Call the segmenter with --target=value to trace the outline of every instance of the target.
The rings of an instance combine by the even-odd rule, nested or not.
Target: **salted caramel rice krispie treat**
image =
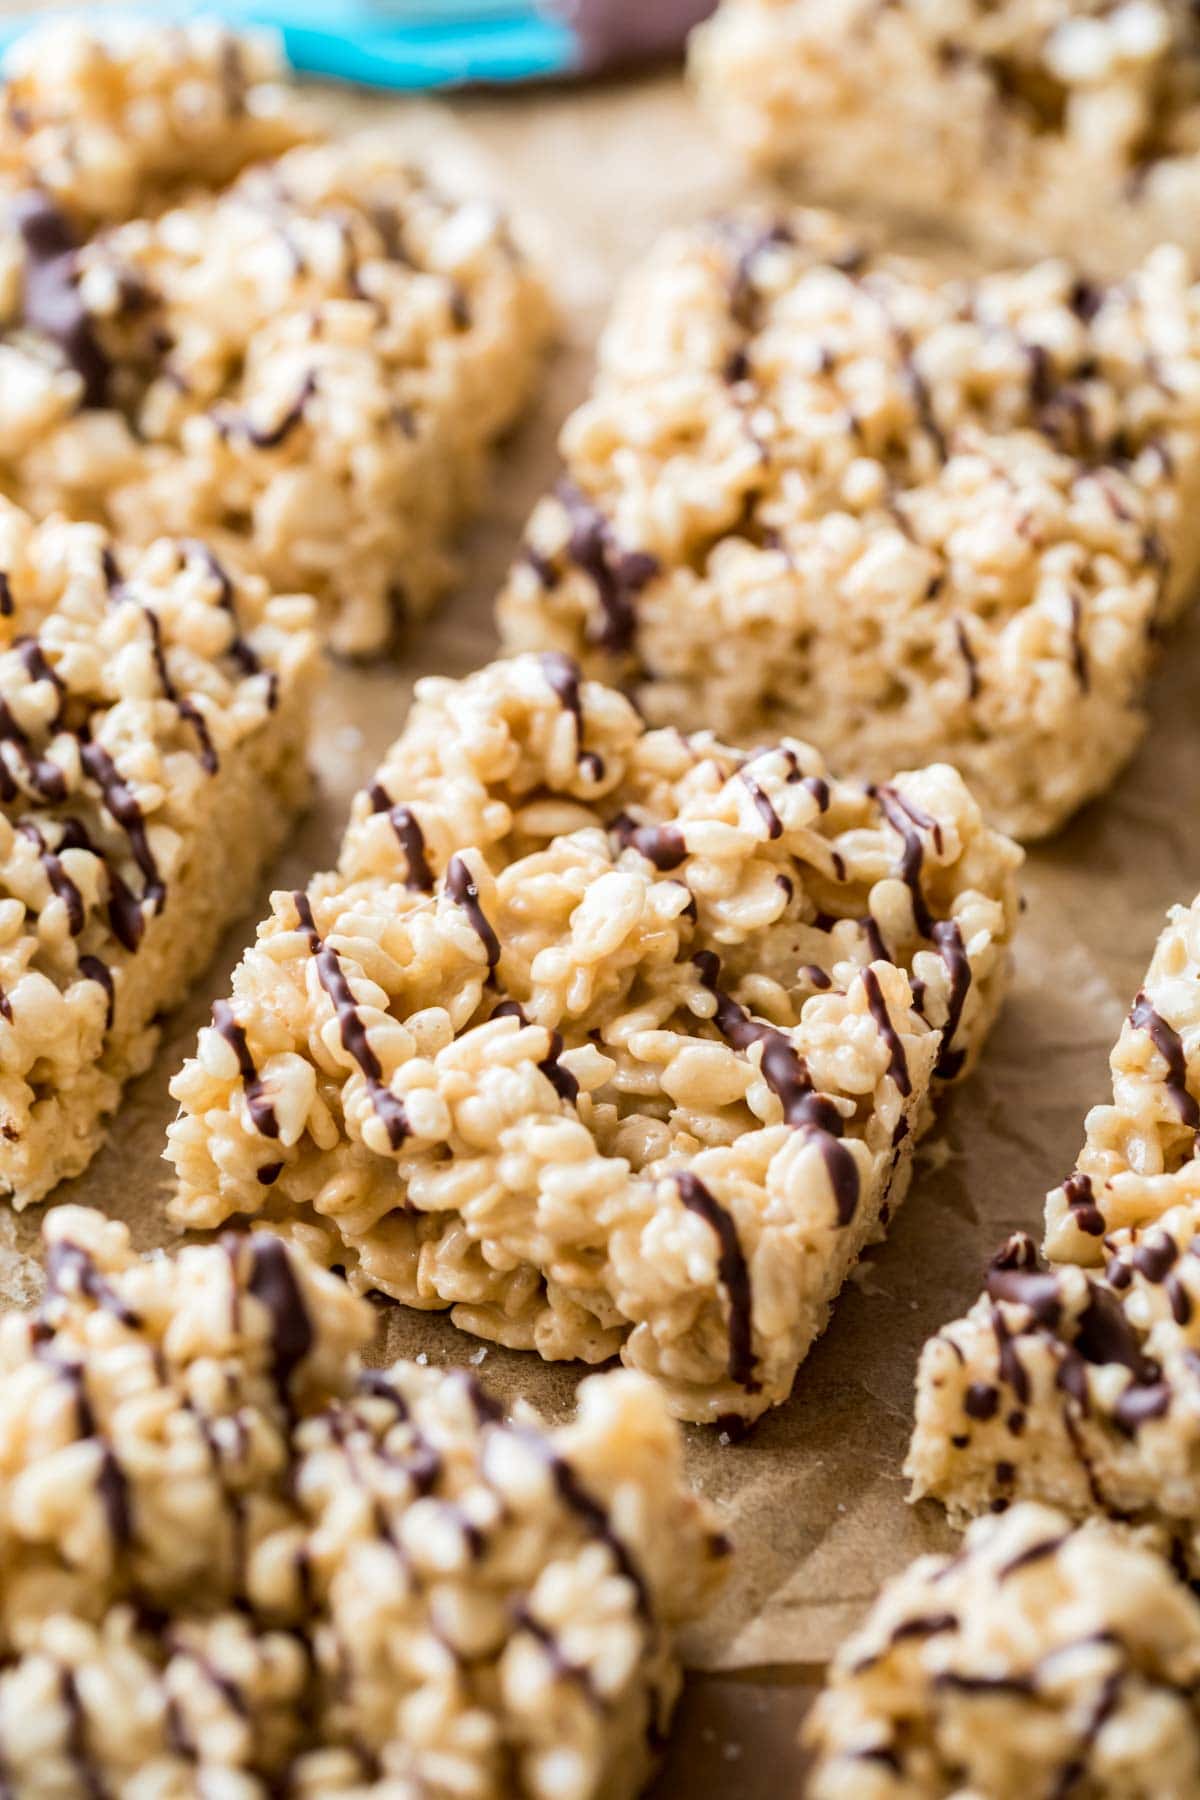
[[[202,534],[224,560],[265,576],[274,587],[314,592],[331,643],[346,653],[385,649],[400,623],[425,612],[453,574],[447,544],[478,489],[488,444],[515,418],[528,393],[548,328],[548,301],[495,206],[441,196],[382,134],[305,144],[228,176],[307,125],[261,80],[262,49],[200,25],[181,32],[136,25],[112,38],[75,24],[31,41],[0,102],[0,482],[30,510],[101,519],[129,541]],[[60,60],[72,78],[61,93],[53,82]]]
[[[1061,263],[971,280],[946,278],[930,265],[873,253],[827,214],[752,214],[670,235],[625,287],[603,340],[596,389],[563,429],[564,483],[536,509],[498,611],[508,648],[558,648],[581,658],[587,671],[626,684],[653,723],[707,724],[735,742],[791,731],[815,742],[846,771],[881,780],[892,770],[947,758],[963,770],[988,815],[1019,836],[1043,835],[1111,782],[1144,731],[1143,693],[1154,637],[1186,600],[1200,551],[1200,298],[1180,254],[1162,249],[1118,287],[1087,284]]]
[[[1200,1789],[1200,1604],[1163,1558],[1102,1521],[1073,1530],[1068,1519],[1044,1506],[1022,1505],[1003,1517],[976,1522],[956,1556],[924,1556],[884,1588],[865,1624],[843,1645],[805,1731],[818,1762],[806,1791],[816,1800],[980,1800],[1190,1800]]]
[[[1114,1102],[1093,1110],[1079,1167],[1048,1199],[1048,1261],[1042,1263],[1028,1237],[1014,1237],[993,1261],[982,1297],[965,1317],[947,1326],[925,1347],[918,1380],[917,1421],[908,1464],[916,1495],[934,1494],[959,1518],[1027,1494],[1062,1506],[1077,1517],[1095,1510],[1153,1525],[1178,1544],[1190,1567],[1200,1571],[1200,1164],[1196,1159],[1200,1109],[1200,902],[1173,913],[1113,1055]]]
[[[389,1800],[615,1800],[639,1792],[661,1746],[679,1684],[672,1628],[699,1611],[727,1565],[728,1543],[682,1479],[680,1438],[650,1382],[621,1372],[584,1383],[574,1423],[551,1429],[521,1402],[508,1417],[467,1372],[400,1363],[385,1371],[361,1366],[375,1326],[371,1307],[292,1242],[261,1231],[137,1259],[123,1227],[85,1209],[62,1207],[46,1218],[47,1288],[41,1307],[0,1321],[0,1760],[5,1792],[21,1800],[108,1794],[258,1798],[388,1795]]]
[[[200,541],[165,539],[143,551],[117,550],[100,527],[51,519],[39,526],[0,500],[0,1191],[22,1207],[88,1164],[127,1078],[147,1067],[157,1043],[159,1015],[178,1002],[212,955],[224,927],[249,903],[263,868],[280,844],[307,789],[304,749],[316,651],[311,600],[271,594],[257,577],[233,577]]]
[[[683,1418],[749,1420],[784,1398],[846,1275],[902,1199],[935,1092],[974,1061],[1000,1002],[1015,914],[1016,847],[986,828],[960,777],[946,765],[904,775],[876,791],[834,781],[815,750],[791,739],[744,756],[707,734],[647,729],[630,704],[557,655],[527,655],[460,681],[423,680],[407,728],[354,808],[338,866],[301,893],[281,893],[172,1090],[181,1107],[167,1151],[179,1176],[175,1221],[204,1229],[242,1212],[318,1224],[351,1282],[421,1308],[448,1308],[466,1330],[550,1358],[621,1359],[656,1376]]]
[[[693,38],[693,71],[710,114],[729,140],[755,164],[797,182],[806,195],[921,220],[1011,251],[1064,251],[1096,270],[1122,274],[1160,242],[1179,242],[1193,256],[1200,247],[1200,20],[1189,0],[938,0],[724,0],[714,21]]]

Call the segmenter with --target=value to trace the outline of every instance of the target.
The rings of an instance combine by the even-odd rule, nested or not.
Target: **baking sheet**
[[[839,1304],[831,1329],[801,1372],[794,1397],[736,1448],[696,1429],[687,1438],[692,1477],[723,1509],[740,1552],[725,1600],[686,1642],[689,1662],[708,1671],[774,1667],[775,1696],[748,1684],[701,1682],[691,1687],[673,1791],[750,1795],[773,1766],[762,1745],[790,1743],[812,1669],[777,1680],[777,1665],[819,1664],[863,1610],[879,1583],[921,1549],[950,1542],[937,1510],[905,1507],[900,1468],[910,1424],[912,1371],[924,1337],[973,1298],[989,1251],[1015,1225],[1036,1226],[1043,1192],[1072,1166],[1085,1107],[1104,1096],[1106,1057],[1168,905],[1200,887],[1200,735],[1192,679],[1198,641],[1194,627],[1171,642],[1155,695],[1155,725],[1145,750],[1119,789],[1029,862],[1013,995],[974,1080],[949,1103],[888,1243],[869,1258]],[[587,385],[592,343],[615,279],[666,226],[723,206],[739,194],[738,172],[725,161],[673,75],[617,86],[411,105],[336,94],[328,102],[347,123],[375,122],[402,133],[458,182],[491,190],[530,219],[563,304],[565,332],[534,419],[507,443],[485,516],[464,545],[465,583],[398,665],[369,671],[333,668],[321,706],[315,754],[321,785],[315,808],[267,886],[294,887],[332,860],[349,798],[403,722],[414,678],[427,671],[463,674],[492,651],[489,603],[534,498],[553,473],[555,428]],[[161,1209],[169,1174],[159,1155],[170,1107],[166,1085],[254,926],[240,925],[191,1006],[169,1023],[156,1069],[131,1089],[106,1151],[56,1198],[89,1202],[128,1220],[142,1246],[167,1241]],[[465,1339],[442,1318],[381,1308],[381,1347],[387,1355],[424,1353],[438,1363],[472,1357],[499,1392],[520,1393],[555,1414],[569,1407],[575,1373]],[[38,1212],[0,1215],[0,1290],[21,1302],[36,1292]]]

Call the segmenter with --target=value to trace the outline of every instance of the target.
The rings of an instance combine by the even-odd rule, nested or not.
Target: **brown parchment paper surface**
[[[950,1542],[938,1511],[906,1507],[900,1470],[910,1422],[912,1373],[924,1337],[973,1298],[987,1254],[1011,1228],[1037,1225],[1043,1192],[1071,1167],[1085,1109],[1105,1093],[1106,1057],[1168,906],[1200,888],[1200,734],[1193,679],[1200,639],[1193,625],[1168,644],[1154,698],[1155,721],[1143,753],[1115,792],[1029,860],[1013,993],[976,1076],[948,1105],[887,1244],[871,1255],[843,1296],[829,1331],[801,1372],[793,1398],[736,1448],[694,1429],[687,1438],[691,1475],[722,1509],[740,1551],[725,1599],[685,1644],[692,1666],[715,1670],[821,1662],[859,1616],[881,1581],[921,1550]],[[519,211],[548,264],[563,309],[565,341],[552,364],[534,419],[506,446],[483,520],[464,542],[464,583],[396,665],[365,671],[333,666],[320,707],[315,756],[321,787],[313,810],[265,887],[295,886],[332,861],[347,802],[403,722],[414,678],[431,671],[460,675],[488,658],[493,644],[488,605],[535,496],[554,473],[557,424],[586,388],[593,342],[615,280],[663,228],[731,202],[741,185],[673,74],[588,90],[410,103],[331,93],[326,102],[345,123],[372,123],[402,133],[454,183],[490,190]],[[243,920],[190,1005],[168,1023],[156,1068],[130,1090],[107,1147],[87,1174],[55,1196],[97,1205],[129,1222],[143,1247],[170,1241],[161,1210],[169,1173],[159,1154],[171,1107],[166,1086],[254,927]],[[568,1409],[577,1372],[477,1344],[436,1316],[381,1308],[381,1356],[424,1353],[434,1362],[472,1360],[500,1395],[521,1394],[555,1414]],[[0,1212],[0,1292],[8,1302],[27,1302],[40,1286],[36,1250],[40,1208],[19,1216]]]

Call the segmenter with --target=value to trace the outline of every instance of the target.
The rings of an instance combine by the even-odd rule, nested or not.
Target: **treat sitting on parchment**
[[[0,499],[0,1191],[21,1207],[87,1166],[128,1078],[146,1068],[158,1043],[160,1014],[177,1003],[211,957],[226,925],[245,908],[308,790],[305,751],[317,649],[310,598],[271,594],[258,577],[234,577],[199,540],[163,540],[143,551],[118,550],[100,527],[51,519],[39,525]]]
[[[1155,1527],[1200,1571],[1200,1164],[1196,1159],[1200,1104],[1200,905],[1173,912],[1113,1056],[1114,1101],[1092,1112],[1080,1168],[1048,1200],[1050,1262],[1041,1262],[1030,1239],[1018,1235],[1003,1248],[988,1270],[985,1292],[966,1316],[946,1326],[925,1346],[919,1371],[916,1426],[907,1464],[916,1494],[942,1499],[956,1520],[1027,1496],[1059,1505],[1077,1517],[1096,1511]]]
[[[621,1359],[657,1377],[682,1418],[750,1420],[785,1397],[849,1270],[905,1194],[914,1142],[930,1123],[934,1093],[973,1062],[1000,1004],[1016,912],[1017,847],[986,828],[960,776],[946,765],[903,775],[876,791],[834,781],[813,749],[792,739],[743,756],[707,734],[647,729],[629,702],[557,655],[528,655],[488,667],[462,682],[423,680],[407,728],[354,808],[338,867],[299,893],[281,893],[172,1089],[182,1112],[169,1131],[177,1223],[208,1229],[241,1212],[319,1224],[351,1283],[421,1308],[448,1308],[466,1330],[552,1358]]]
[[[1144,687],[1156,635],[1186,600],[1200,557],[1200,298],[1181,255],[1164,248],[1119,286],[1089,284],[1063,263],[953,280],[930,264],[874,253],[828,214],[759,212],[670,235],[624,289],[602,343],[596,389],[563,428],[564,481],[535,511],[498,609],[507,648],[555,648],[579,657],[589,673],[627,685],[652,724],[707,725],[732,741],[753,743],[789,731],[816,743],[843,772],[872,779],[942,758],[962,769],[988,817],[1021,837],[1046,834],[1111,782],[1142,736]]]
[[[361,1366],[376,1323],[371,1307],[295,1243],[261,1231],[138,1259],[123,1227],[83,1208],[61,1207],[46,1218],[47,1290],[40,1309],[0,1320],[0,1736],[4,1789],[17,1800],[110,1793],[324,1800],[331,1794],[469,1796],[474,1800],[617,1800],[641,1792],[663,1740],[679,1684],[672,1627],[700,1610],[727,1565],[728,1543],[682,1479],[680,1439],[651,1383],[622,1372],[584,1383],[575,1422],[551,1430],[522,1402],[507,1416],[468,1373],[400,1363],[385,1371]]]
[[[1069,253],[1093,269],[1122,274],[1160,242],[1180,242],[1191,256],[1200,249],[1200,24],[1189,0],[1010,0],[996,6],[953,0],[724,0],[715,20],[693,38],[693,67],[702,99],[723,135],[755,164],[795,182],[806,195],[964,234],[993,249]]]
[[[425,613],[453,574],[448,543],[477,491],[488,445],[517,415],[530,389],[549,323],[547,297],[494,205],[442,197],[382,135],[306,144],[228,176],[305,130],[305,115],[255,79],[264,52],[212,27],[87,29],[75,23],[30,39],[0,107],[0,484],[33,511],[101,519],[131,542],[165,534],[206,536],[223,560],[262,575],[275,587],[315,593],[330,643],[348,654],[382,651],[405,620]]]
[[[978,1520],[955,1556],[924,1556],[884,1587],[865,1624],[842,1646],[804,1733],[818,1760],[807,1790],[813,1800],[1156,1800],[1190,1800],[1200,1789],[1200,1603],[1161,1556],[1105,1521],[1073,1528],[1067,1517],[1030,1503],[998,1519]]]

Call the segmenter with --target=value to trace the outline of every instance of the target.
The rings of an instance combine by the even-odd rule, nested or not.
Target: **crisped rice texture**
[[[1068,253],[1092,268],[1120,275],[1162,241],[1180,242],[1193,256],[1200,245],[1200,24],[1189,0],[1006,0],[1000,6],[972,0],[849,0],[724,0],[714,22],[693,40],[693,71],[710,114],[730,141],[755,163],[796,181],[808,196],[951,228],[996,249]]]
[[[925,1347],[918,1377],[917,1420],[908,1463],[916,1494],[933,1493],[958,1519],[1025,1495],[1049,1501],[1079,1517],[1095,1511],[1151,1524],[1176,1542],[1190,1569],[1200,1570],[1200,1205],[1194,1162],[1200,1089],[1194,1059],[1198,980],[1194,953],[1200,906],[1174,910],[1113,1056],[1114,1101],[1089,1115],[1088,1141],[1077,1171],[1049,1197],[1048,1262],[1041,1262],[1029,1238],[1014,1237],[991,1263],[984,1293],[966,1317],[944,1327]]]
[[[283,67],[274,41],[266,35],[235,34],[214,20],[200,19],[164,29],[136,16],[115,16],[85,26],[79,17],[44,24],[22,36],[6,55],[4,105],[0,113],[0,189],[10,194],[35,188],[51,196],[82,229],[160,211],[187,190],[224,185],[248,164],[278,154],[314,131],[296,90],[282,84]]]
[[[884,1588],[866,1622],[841,1648],[805,1732],[818,1761],[807,1792],[816,1800],[1061,1800],[1189,1800],[1200,1788],[1200,1725],[1195,1694],[1200,1678],[1200,1604],[1161,1556],[1103,1521],[1073,1529],[1066,1516],[1028,1503],[999,1518],[978,1521],[954,1557],[923,1556]]]
[[[98,1146],[125,1079],[147,1067],[158,1039],[158,1018],[179,1001],[211,956],[225,926],[244,908],[307,791],[305,745],[316,651],[311,600],[269,593],[259,578],[233,578],[198,540],[163,540],[136,554],[116,549],[101,527],[52,519],[39,525],[0,500],[0,1188],[20,1207],[82,1169]]]
[[[1074,1172],[1047,1198],[1045,1252],[1051,1261],[1100,1262],[1104,1255],[1105,1235],[1154,1222],[1173,1207],[1200,1201],[1200,1160],[1196,1160],[1200,1127],[1200,900],[1172,909],[1159,939],[1145,979],[1111,1055],[1112,1101],[1095,1107],[1087,1116],[1085,1141]]]
[[[867,248],[827,214],[749,214],[670,235],[625,286],[603,340],[596,386],[562,431],[565,480],[535,511],[497,611],[506,646],[564,649],[598,676],[626,684],[652,722],[707,726],[740,743],[791,731],[815,742],[847,772],[873,779],[941,758],[963,770],[987,815],[1021,837],[1046,834],[1111,782],[1142,736],[1144,687],[1155,634],[1186,600],[1200,553],[1200,296],[1179,253],[1161,249],[1120,286],[1089,285],[1061,262],[966,281]]]
[[[157,210],[131,179],[130,210],[82,218],[65,175],[61,200],[31,186],[40,173],[33,159],[8,171],[0,243],[0,484],[39,516],[57,510],[106,522],[125,540],[142,543],[163,533],[205,536],[225,561],[263,575],[274,587],[314,592],[334,647],[361,655],[386,649],[401,624],[426,612],[452,575],[448,541],[476,495],[488,445],[513,420],[527,397],[548,328],[548,300],[493,205],[440,196],[381,134],[304,145],[247,169],[234,183],[182,194]],[[66,43],[83,91],[107,57],[76,25],[47,40],[46,67]],[[172,34],[151,31],[148,68],[177,112],[185,107],[194,79],[170,87]],[[209,88],[224,78],[225,52],[210,57]]]
[[[575,1423],[551,1431],[523,1404],[508,1419],[468,1374],[403,1364],[375,1372],[358,1361],[373,1332],[372,1309],[292,1242],[261,1231],[137,1259],[123,1227],[73,1206],[47,1216],[47,1296],[36,1314],[8,1314],[0,1325],[0,1727],[5,1790],[20,1800],[116,1793],[263,1800],[270,1794],[387,1796],[389,1800],[613,1800],[640,1791],[668,1722],[678,1684],[671,1627],[696,1612],[721,1575],[728,1546],[682,1481],[679,1439],[651,1383],[623,1373],[585,1382]]]
[[[973,1062],[1000,1004],[1015,913],[1016,847],[986,828],[959,775],[943,764],[874,791],[833,781],[813,749],[789,739],[746,758],[707,735],[647,729],[628,702],[554,654],[493,664],[462,682],[422,681],[407,728],[354,808],[337,870],[315,878],[306,894],[279,893],[213,1022],[171,1088],[182,1110],[169,1132],[177,1221],[201,1229],[256,1209],[320,1224],[352,1283],[424,1308],[448,1307],[467,1330],[550,1358],[621,1359],[658,1377],[681,1417],[750,1419],[785,1396],[849,1269],[901,1199],[934,1091]]]

